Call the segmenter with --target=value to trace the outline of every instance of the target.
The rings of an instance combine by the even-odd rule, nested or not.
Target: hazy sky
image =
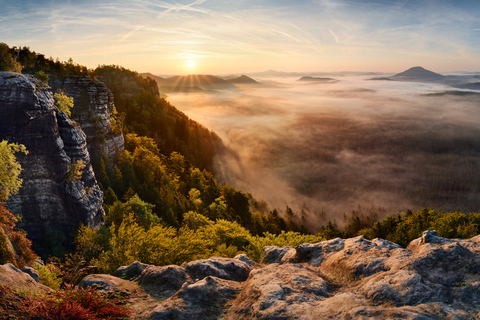
[[[143,0],[0,0],[0,41],[12,46],[28,46],[33,50],[63,61],[71,57],[78,63],[94,68],[99,64],[117,64],[141,72],[149,71],[158,74],[251,72],[272,69],[286,71],[370,71],[399,72],[416,65],[438,72],[458,71],[480,71],[480,1],[476,0],[240,0],[189,0],[167,1]]]

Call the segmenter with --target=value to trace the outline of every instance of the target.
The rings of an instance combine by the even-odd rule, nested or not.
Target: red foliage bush
[[[21,319],[38,320],[43,319],[62,320],[66,319],[73,320],[98,320],[103,319],[107,320],[122,319],[126,319],[131,312],[127,307],[120,305],[118,300],[108,300],[104,298],[97,292],[93,288],[87,289],[69,287],[64,291],[57,291],[52,294],[41,297],[32,297],[25,294],[16,292],[10,288],[0,286],[0,320],[7,319]]]
[[[6,208],[6,204],[4,202],[0,202],[0,227],[2,227],[13,246],[15,251],[15,265],[20,268],[26,265],[30,265],[36,260],[37,256],[31,248],[32,244],[30,240],[26,238],[25,232],[15,230],[15,225],[18,219]]]

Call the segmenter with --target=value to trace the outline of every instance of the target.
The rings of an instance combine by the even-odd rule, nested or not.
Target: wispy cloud
[[[205,10],[203,10],[197,7],[193,7],[199,5],[205,2],[207,0],[198,0],[196,1],[186,5],[172,4],[165,2],[161,2],[156,6],[167,9],[156,17],[160,18],[166,14],[173,12],[177,13],[183,11],[187,11],[203,13],[209,13]]]
[[[19,0],[19,4],[2,6],[0,17],[1,40],[15,46],[20,42],[42,52],[65,59],[79,57],[82,63],[93,67],[100,63],[108,63],[107,59],[133,69],[151,68],[151,71],[174,72],[174,64],[161,64],[167,60],[181,59],[183,52],[205,52],[202,62],[212,68],[220,62],[237,61],[233,64],[238,67],[246,66],[264,69],[273,68],[294,69],[328,65],[332,68],[357,65],[359,69],[375,66],[379,59],[392,64],[400,60],[419,59],[443,61],[447,69],[454,56],[461,57],[463,65],[477,61],[480,48],[478,37],[480,22],[475,14],[477,5],[458,5],[445,1],[439,3],[410,1],[308,0],[295,2],[285,1],[261,1],[245,0],[227,4],[220,0],[184,0],[170,1],[136,0],[102,1],[84,0],[76,2],[60,1],[29,3]],[[411,61],[416,64],[422,61]]]
[[[340,42],[338,36],[334,33],[332,29],[329,29],[330,34],[334,37],[336,43],[338,44]]]

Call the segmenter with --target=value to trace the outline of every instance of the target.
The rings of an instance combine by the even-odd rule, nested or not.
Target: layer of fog
[[[337,77],[339,82],[331,84],[298,81],[294,78],[255,79],[263,84],[239,87],[239,91],[180,94],[170,94],[168,100],[190,117],[216,132],[233,152],[219,157],[217,176],[220,180],[252,194],[257,199],[264,199],[271,207],[283,211],[288,204],[297,214],[303,211],[308,221],[308,226],[314,229],[326,219],[335,219],[340,224],[344,213],[348,214],[360,206],[364,208],[383,208],[382,214],[392,214],[402,210],[429,207],[437,210],[471,212],[480,210],[480,105],[477,97],[439,96],[424,96],[423,94],[453,89],[439,84],[407,83],[388,81],[368,81],[362,76]]]

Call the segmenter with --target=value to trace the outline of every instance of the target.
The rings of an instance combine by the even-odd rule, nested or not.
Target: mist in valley
[[[470,212],[480,212],[480,107],[478,95],[461,95],[437,94],[454,89],[443,84],[393,81],[370,81],[370,75],[337,75],[329,75],[339,81],[298,81],[299,77],[254,77],[260,84],[238,85],[236,90],[223,90],[188,93],[167,93],[170,102],[190,117],[219,134],[230,151],[217,155],[217,175],[218,179],[253,195],[256,200],[266,200],[270,210],[276,208],[282,213],[287,205],[294,211],[298,219],[313,231],[329,220],[335,220],[340,226],[345,216],[354,210],[365,213],[376,211],[379,218],[405,210],[428,207],[436,210]]]

